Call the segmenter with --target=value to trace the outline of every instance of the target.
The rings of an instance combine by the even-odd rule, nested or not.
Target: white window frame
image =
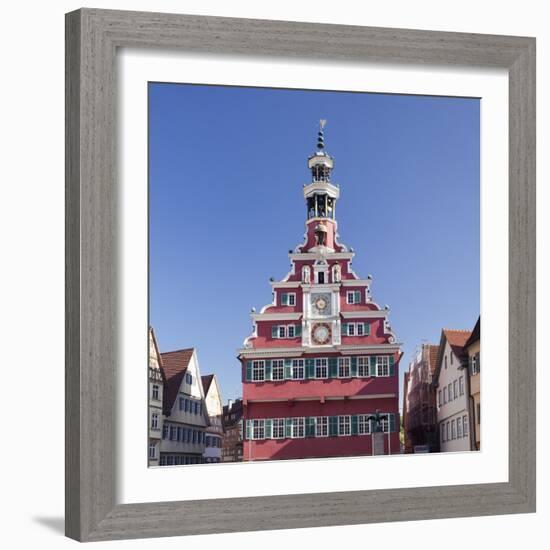
[[[448,401],[448,388],[449,387],[445,386],[443,388],[443,404],[446,404]]]
[[[471,357],[472,365],[472,375],[475,375],[479,373],[477,357],[477,354],[475,354]]]
[[[356,290],[352,291],[347,291],[346,296],[346,303],[352,305],[361,303],[361,292]],[[359,301],[355,301],[355,296],[358,291],[359,295]]]
[[[358,415],[358,434],[361,435],[369,435],[371,432],[371,423],[369,417],[372,415],[368,414],[361,414],[363,415]]]
[[[294,380],[303,380],[305,377],[305,360],[303,359],[293,359],[292,362],[291,372],[293,381]],[[302,371],[301,372],[301,376],[296,376],[295,373],[295,369],[299,369],[298,372]]]
[[[306,376],[306,362],[302,359],[293,359],[292,362],[291,372],[292,374],[292,380],[303,380]],[[301,372],[302,376],[296,376],[296,372],[300,372]],[[297,371],[295,371],[295,369],[300,369]]]
[[[458,382],[459,381],[455,380],[453,382],[453,393],[454,399],[457,399],[458,397]]]
[[[347,323],[347,336],[355,336],[356,334],[356,324],[354,323]]]
[[[383,433],[388,433],[389,427],[389,418],[387,413],[382,413],[382,418],[381,416],[380,422],[381,428]]]
[[[446,425],[444,422],[440,424],[441,442],[446,442],[445,431],[446,433]]]
[[[252,431],[251,435],[253,440],[261,440],[265,439],[265,419],[254,419],[252,422]]]
[[[296,330],[296,329],[295,325],[288,325],[287,328],[287,338],[293,338],[297,336],[295,334]]]
[[[320,417],[315,417],[315,437],[328,437],[329,433],[329,421],[327,416]]]
[[[458,418],[457,425],[457,439],[461,439],[463,436],[463,428],[462,430],[463,423]]]
[[[385,355],[377,355],[376,358],[376,376],[381,377],[389,377],[390,373],[389,356]],[[387,374],[385,372],[387,368]]]
[[[160,386],[157,384],[153,384],[152,387],[152,394],[151,398],[154,400],[159,401],[160,399]]]
[[[456,423],[455,419],[452,419],[451,422],[451,430],[452,440],[455,440],[456,438]]]
[[[462,376],[460,376],[459,381],[459,389],[461,397],[463,395],[464,395],[465,388],[464,383],[464,377]]]
[[[349,378],[351,375],[351,357],[338,357],[338,369],[337,378]]]
[[[338,415],[338,436],[351,436],[351,415]]]
[[[276,418],[272,420],[272,439],[285,439],[285,418]]]
[[[370,375],[370,361],[368,356],[357,357],[357,376],[360,377],[369,377]],[[362,374],[362,372],[366,372],[366,374]]]
[[[265,381],[265,360],[254,360],[252,363],[252,382],[260,382]],[[259,376],[261,371],[261,377]],[[259,377],[256,377],[256,373],[257,375]]]
[[[277,338],[281,339],[285,339],[286,337],[286,326],[284,325],[278,325],[277,328]]]
[[[329,377],[328,374],[328,358],[315,358],[315,378],[320,379],[325,379]],[[326,373],[326,375],[324,376],[318,376],[318,369],[323,369],[323,371],[321,371]]]
[[[159,423],[159,414],[155,412],[154,411],[151,415],[151,429],[156,431],[160,430]]]
[[[356,323],[356,335],[359,336],[363,336],[365,335],[364,328],[364,323],[360,322],[362,323]]]
[[[291,438],[295,439],[296,438],[305,438],[305,417],[293,417],[291,421]]]
[[[463,425],[463,431],[464,437],[467,437],[469,433],[468,417],[469,416],[465,415],[462,417]]]
[[[287,305],[290,306],[295,306],[296,304],[296,293],[287,293]]]
[[[149,443],[149,458],[152,459],[157,459],[157,444],[155,443]]]
[[[282,359],[278,359],[276,360],[272,360],[272,380],[275,381],[279,381],[284,380],[284,360]],[[277,372],[279,376],[275,376],[276,372]]]

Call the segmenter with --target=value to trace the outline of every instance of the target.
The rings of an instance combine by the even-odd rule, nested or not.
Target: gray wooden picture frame
[[[535,480],[535,38],[225,18],[153,13],[84,9],[66,15],[66,535],[84,541],[358,524],[364,523],[535,512]],[[501,483],[172,502],[121,504],[115,503],[115,378],[117,362],[117,188],[115,146],[116,97],[115,58],[119,47],[166,48],[199,52],[347,60],[456,65],[506,68],[509,77],[509,481]]]

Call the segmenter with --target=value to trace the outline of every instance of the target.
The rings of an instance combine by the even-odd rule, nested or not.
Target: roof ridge
[[[164,355],[173,353],[177,353],[185,351],[192,351],[196,348],[193,347],[189,347],[191,348],[183,348],[171,351],[161,352],[161,355]]]

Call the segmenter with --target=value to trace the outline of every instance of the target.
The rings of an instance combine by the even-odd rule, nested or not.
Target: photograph
[[[155,466],[445,452],[480,451],[480,99],[471,98],[150,82],[148,86],[149,214],[149,418],[148,465]]]

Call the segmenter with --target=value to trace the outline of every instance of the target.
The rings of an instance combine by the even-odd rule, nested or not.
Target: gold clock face
[[[320,315],[330,315],[331,309],[331,299],[330,294],[313,294],[312,299],[313,313]]]
[[[331,335],[331,331],[329,325],[322,323],[314,325],[312,332],[312,338],[315,343],[321,345],[328,343]]]
[[[315,304],[318,310],[323,310],[325,309],[327,304],[326,300],[321,297],[316,300]]]

